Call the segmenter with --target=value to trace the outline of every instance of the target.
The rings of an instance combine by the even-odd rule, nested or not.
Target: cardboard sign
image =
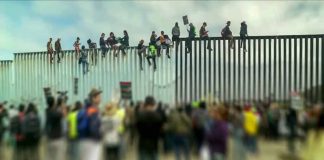
[[[128,100],[132,99],[132,93],[131,86],[131,82],[120,82],[121,98],[124,99]]]
[[[184,16],[183,17],[183,21],[184,25],[190,24],[189,23],[188,16],[186,15]]]

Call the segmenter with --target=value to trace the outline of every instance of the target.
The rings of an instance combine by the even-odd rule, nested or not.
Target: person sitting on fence
[[[139,59],[140,65],[140,69],[143,70],[142,61],[142,55],[143,53],[145,58],[146,54],[146,46],[144,46],[144,40],[140,40],[140,41],[137,47]]]
[[[149,46],[149,55],[147,56],[147,60],[150,66],[151,66],[150,58],[153,59],[153,65],[155,71],[157,67],[156,66],[156,57],[157,51],[156,46],[152,43],[150,43]]]
[[[113,53],[117,58],[116,49],[118,49],[118,45],[117,47],[118,41],[116,39],[116,37],[115,37],[113,32],[110,32],[110,36],[108,37],[107,42],[108,48],[110,46],[114,51]]]
[[[240,47],[241,49],[243,44],[243,51],[246,52],[247,52],[246,47],[246,43],[245,45],[246,39],[246,38],[248,35],[247,29],[247,25],[245,21],[244,20],[241,24],[240,33]]]
[[[53,52],[52,42],[52,38],[49,38],[49,40],[47,44],[47,51],[50,56],[50,62],[52,63],[54,59],[53,56],[53,54],[54,50]]]
[[[81,46],[80,39],[78,36],[76,41],[75,41],[73,46],[74,46],[76,54],[76,60],[79,56],[80,50],[80,44]]]
[[[161,54],[161,50],[165,48],[166,48],[166,53],[169,59],[170,58],[171,58],[169,54],[169,47],[171,43],[172,45],[172,43],[169,37],[167,36],[169,35],[165,35],[163,30],[162,32],[161,30],[161,35],[160,35],[158,39],[157,37],[156,44],[158,49],[157,52],[158,56],[162,55]]]
[[[208,42],[207,47],[208,50],[213,50],[211,48],[210,39],[209,41],[208,31],[206,30],[207,24],[205,21],[200,29],[200,38],[205,40],[205,44],[207,39]]]
[[[93,65],[97,63],[97,49],[96,51],[97,46],[96,43],[92,42],[91,39],[88,39],[87,42],[88,44],[91,57],[91,64]]]
[[[61,40],[59,37],[55,43],[55,49],[57,56],[58,59],[57,62],[60,63],[60,53],[62,50],[60,40]]]
[[[129,38],[128,33],[125,29],[123,32],[124,33],[124,37],[122,38],[121,39],[120,44],[121,42],[120,50],[122,51],[123,55],[126,55],[125,48],[129,47]]]
[[[89,70],[88,65],[89,65],[87,60],[88,54],[86,50],[85,51],[85,47],[84,45],[82,46],[81,55],[79,60],[79,64],[82,64],[83,70],[83,74],[87,74],[85,73],[89,72]]]
[[[107,51],[107,48],[106,43],[104,39],[105,38],[105,34],[103,33],[102,33],[100,38],[99,43],[101,50],[102,54],[102,58],[103,56],[104,58]]]
[[[193,24],[191,23],[190,22],[189,27],[191,28],[187,29],[189,35],[186,41],[186,53],[191,53],[192,49],[192,40],[195,38],[196,34],[195,28]]]
[[[223,38],[231,40],[230,41],[229,46],[233,49],[234,49],[234,45],[233,41],[234,39],[231,31],[229,27],[231,23],[230,21],[227,21],[226,25],[222,30],[221,34]]]

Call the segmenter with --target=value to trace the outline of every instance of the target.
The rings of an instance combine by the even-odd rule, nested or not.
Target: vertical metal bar
[[[218,76],[219,74],[218,83],[218,96],[220,100],[221,98],[222,94],[221,90],[222,92],[221,87],[221,76],[222,78],[221,69],[221,40],[218,40]]]
[[[201,71],[202,65],[202,56],[201,49],[202,51],[201,45],[202,47],[202,42],[203,41],[199,40],[199,54],[198,52],[199,56],[198,54],[199,58],[199,71],[198,69],[199,73],[199,90],[198,94],[200,96],[198,96],[200,100],[202,97],[202,91],[201,93],[202,87],[202,69]]]
[[[195,69],[194,73],[195,71],[194,76],[194,80],[195,96],[195,100],[198,100],[198,90],[197,86],[198,88],[197,82],[198,84],[197,79],[197,66],[198,68],[197,61],[197,40],[194,40],[194,46],[195,44],[194,49],[194,71]]]
[[[322,65],[321,66],[321,102],[324,102],[324,65]],[[323,64],[324,62],[324,36],[322,36],[321,39],[321,63]]]
[[[216,40],[213,40],[214,48],[213,52],[214,51],[213,55],[214,61],[213,62],[214,68],[214,72],[213,76],[214,76],[213,80],[214,92],[213,93],[215,97],[216,95],[216,90],[217,92],[216,85],[217,80],[216,71],[217,67],[216,63],[217,65],[216,60],[216,55],[217,57],[216,52]]]
[[[243,78],[241,76],[241,71],[243,67],[242,68],[241,61],[241,50],[239,47],[238,52],[238,88],[237,86],[238,91],[237,89],[238,95],[238,99],[240,100],[242,99],[241,88],[241,82]],[[238,43],[238,47],[241,42],[239,41],[238,41],[239,45]]]
[[[320,68],[319,63],[319,39],[317,36],[316,41],[316,57],[315,55],[316,63],[315,61],[316,65],[315,65],[316,67],[315,72],[316,80],[315,84],[316,88],[315,92],[316,98],[315,98],[318,103],[319,99],[320,101],[319,92],[320,94],[319,89],[320,84],[319,79],[319,66]]]
[[[207,42],[205,39],[204,44],[204,51],[203,49],[204,53],[204,89],[203,96],[206,97],[207,93],[207,64],[206,59],[207,55],[206,48],[206,42]]]
[[[211,58],[212,60],[211,55],[211,42],[212,41],[208,40],[208,44],[210,45],[209,52],[208,61],[209,59],[208,66],[208,94],[211,95],[212,91],[212,87],[211,83],[212,79],[212,75],[211,71],[212,69]]]
[[[177,103],[179,99],[178,94],[178,82],[179,84],[178,80],[177,76],[178,78],[178,52],[176,52],[175,55],[175,94],[176,94],[175,98],[175,102]],[[182,46],[182,41],[180,41],[180,46]],[[179,48],[175,49],[178,50],[178,49]],[[144,61],[146,60],[144,59],[143,59]]]
[[[280,37],[278,40],[278,46],[279,44],[278,50],[279,48],[278,55],[278,99],[280,100],[282,97],[282,89],[281,85],[282,79],[281,75],[282,77],[281,63],[282,51],[281,53],[282,49],[282,40]]]
[[[192,74],[193,70],[192,72],[193,67],[192,64],[193,66],[192,62],[192,58],[193,54],[194,53],[190,52],[190,79],[189,77],[190,81],[190,86],[189,84],[190,90],[190,101],[192,101],[194,99],[193,94],[194,90],[193,92],[193,83]]]
[[[271,61],[272,63],[272,53],[271,55],[272,50],[271,52],[272,46],[272,40],[270,37],[269,42],[269,49],[268,47],[269,51],[269,77],[268,81],[269,79],[269,85],[268,83],[269,87],[269,95],[271,99],[272,97],[272,81],[273,83],[272,79],[272,75],[271,77],[272,73],[272,68],[271,63],[272,65]]]
[[[304,42],[305,46],[305,54],[304,52],[305,58],[305,62],[304,60],[305,66],[305,71],[304,78],[305,76],[304,83],[304,90],[305,98],[309,98],[308,95],[308,38],[305,38],[305,44]]]
[[[274,61],[273,59],[274,66],[273,73],[274,71],[273,76],[273,92],[274,96],[273,94],[275,100],[277,100],[277,91],[276,89],[277,85],[276,87],[277,81],[277,73],[276,75],[277,71],[276,73],[277,69],[277,63],[276,65],[277,57],[277,39],[274,39]]]
[[[287,63],[287,46],[286,42],[287,40],[286,38],[282,39],[284,40],[284,46],[283,50],[284,48],[283,57],[283,76],[284,74],[283,79],[283,100],[287,99],[286,98],[287,92],[287,67],[286,69]]]
[[[187,54],[189,53],[184,53],[184,56],[181,57],[182,59],[185,58],[185,62],[184,73],[185,71],[184,75],[184,79],[183,77],[184,83],[184,102],[187,102],[187,97],[188,99],[187,95],[188,89],[187,91],[188,86],[187,83],[188,85],[187,80],[188,82],[187,66]],[[190,54],[191,56],[191,51]]]
[[[266,51],[266,39],[263,39],[263,47],[264,61],[264,68],[263,77],[264,75],[263,79],[264,85],[263,83],[264,87],[263,85],[264,98],[268,97],[267,96],[267,89],[266,84],[267,80],[266,76],[267,74],[266,70],[267,72],[267,67],[266,54],[267,56]]]
[[[226,61],[225,63],[226,59],[226,40],[224,40],[223,43],[223,60],[222,58],[223,62],[223,99],[225,102],[227,94],[226,89],[227,91],[226,84]],[[229,41],[228,39],[227,41]],[[229,48],[229,45],[228,46]]]
[[[237,84],[236,77],[236,68],[237,60],[236,55],[237,57],[236,48],[236,44],[237,40],[235,38],[234,40],[233,44],[234,43],[233,58],[233,100],[236,100],[237,91],[236,88],[237,87],[236,82]],[[239,46],[238,48],[240,49]]]
[[[313,43],[314,38],[312,36],[310,39],[310,64],[309,62],[310,68],[310,91],[309,96],[312,101],[314,100],[313,89],[313,67],[314,63],[313,65],[314,59],[314,41]]]
[[[288,55],[289,53],[288,57],[289,55],[288,59],[288,63],[286,64],[290,65],[288,67],[288,88],[287,92],[289,96],[292,88],[292,81],[291,83],[292,77],[291,79],[292,75],[292,69],[291,71],[292,62],[292,40],[291,42],[292,38],[289,38],[289,48],[288,48],[289,50]]]
[[[256,95],[257,97],[256,90],[256,88],[257,90],[256,85],[257,87],[256,82],[257,84],[256,79],[256,71],[257,67],[256,62],[256,39],[253,39],[253,99],[256,100]]]
[[[229,43],[231,42],[229,40],[228,43],[229,41],[228,45],[227,49],[228,48],[227,56],[228,54],[227,64],[228,62],[228,77],[227,81],[228,83],[227,87],[228,93],[227,98],[229,102],[231,99],[231,84],[232,86],[231,79],[231,53],[232,55],[231,51],[231,47]]]
[[[302,80],[303,78],[302,79],[303,75],[303,62],[302,64],[303,60],[303,38],[299,38],[299,92],[302,92],[303,86]]]
[[[294,79],[293,77],[294,81],[294,88],[293,86],[294,91],[297,91],[297,39],[295,36],[294,41],[294,48],[293,46],[294,50]]]
[[[258,96],[259,94],[258,99],[261,100],[261,81],[262,83],[261,78],[261,40],[260,38],[256,39],[258,40],[258,53],[257,51],[258,55]]]
[[[252,54],[251,49],[251,40],[253,39],[248,39],[248,53],[249,51],[247,58],[248,56],[248,68],[247,66],[248,72],[248,81],[247,79],[248,83],[247,87],[248,93],[248,100],[250,101],[252,100],[251,91],[251,82],[252,84],[251,79],[251,67],[252,69],[251,60],[251,52]]]

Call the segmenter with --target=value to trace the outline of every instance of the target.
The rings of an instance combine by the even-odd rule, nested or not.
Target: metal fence
[[[0,90],[0,100],[4,99],[17,103],[23,100],[32,100],[39,104],[44,104],[43,87],[51,87],[53,91],[60,91],[67,90],[71,101],[84,99],[91,88],[96,87],[102,89],[104,101],[108,101],[118,90],[120,81],[132,81],[133,100],[143,100],[146,95],[153,95],[159,100],[170,103],[177,102],[182,102],[201,99],[209,95],[214,96],[226,101],[241,100],[256,100],[270,98],[281,101],[289,99],[290,91],[296,91],[303,92],[306,97],[313,101],[319,101],[324,99],[324,87],[320,87],[324,82],[324,67],[322,63],[324,59],[324,35],[288,35],[284,36],[251,36],[247,38],[245,43],[247,52],[243,52],[239,45],[239,37],[234,38],[234,49],[229,48],[229,41],[219,37],[211,37],[208,41],[197,38],[192,40],[192,52],[185,53],[186,42],[185,38],[180,39],[178,47],[171,48],[171,59],[166,58],[165,49],[161,57],[157,57],[157,71],[148,65],[147,61],[143,58],[144,71],[140,71],[137,49],[133,47],[127,49],[127,56],[120,54],[115,58],[110,48],[106,58],[101,58],[101,49],[87,50],[89,54],[90,72],[86,74],[82,74],[82,65],[78,64],[74,51],[61,51],[62,62],[50,64],[48,52],[20,53],[14,54],[14,61],[0,61]],[[79,95],[73,95],[73,78],[79,78]],[[91,60],[91,54],[96,55],[96,63]],[[212,50],[207,49],[208,42],[210,42]]]

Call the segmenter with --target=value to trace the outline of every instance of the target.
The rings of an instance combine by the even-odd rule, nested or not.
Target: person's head
[[[50,43],[52,40],[52,38],[49,38]]]
[[[82,108],[82,103],[79,101],[77,101],[74,106],[73,110],[71,111],[77,111]]]
[[[193,24],[191,23],[188,25],[191,27],[193,27]]]
[[[104,37],[105,35],[105,33],[103,33],[102,32],[101,37]]]
[[[207,25],[207,23],[205,22],[203,22],[203,26],[206,27]]]
[[[79,39],[81,38],[77,37],[77,41],[81,40]]]
[[[123,31],[124,35],[124,36],[128,36],[128,32],[125,30]]]
[[[201,101],[199,104],[199,108],[201,109],[205,109],[204,110],[208,107],[205,105],[207,105],[205,101]]]
[[[64,99],[62,97],[58,97],[60,98],[57,98],[57,107],[63,107],[64,103]]]
[[[232,21],[227,21],[226,25],[227,23],[227,26],[230,26],[231,22]]]
[[[60,42],[61,38],[58,38],[57,41]]]
[[[161,31],[161,35],[164,35],[164,31]]]
[[[18,108],[19,113],[20,112],[24,112],[25,110],[25,105],[24,104],[20,104]]]
[[[180,27],[178,25],[178,22],[176,22],[175,25],[176,27]]]
[[[153,32],[152,30],[152,36],[155,36],[156,35],[154,30]]]
[[[114,35],[114,33],[112,32],[110,32],[110,37],[113,37]]]
[[[53,96],[48,96],[46,99],[48,108],[50,108],[54,107],[55,104],[55,100]]]
[[[89,99],[91,104],[94,105],[99,105],[101,101],[101,95],[102,91],[94,88],[94,89],[91,90],[89,94]]]
[[[87,42],[89,45],[91,43],[91,39],[88,39]]]
[[[36,106],[34,103],[29,103],[26,111],[26,114],[31,113],[35,113],[36,115],[37,111]]]
[[[145,99],[144,106],[146,109],[151,109],[155,107],[156,103],[155,99],[153,99],[155,98],[151,96],[147,96]]]
[[[14,105],[10,105],[9,108],[10,109],[15,109]]]
[[[144,44],[144,40],[143,39],[139,41],[140,44]]]
[[[81,48],[83,49],[81,50],[85,50],[85,46],[83,44]]]
[[[115,114],[117,112],[118,108],[116,103],[109,102],[111,103],[107,103],[105,106],[105,115],[106,115],[110,116]]]
[[[241,21],[241,26],[246,25],[246,22],[244,20],[242,23]]]

